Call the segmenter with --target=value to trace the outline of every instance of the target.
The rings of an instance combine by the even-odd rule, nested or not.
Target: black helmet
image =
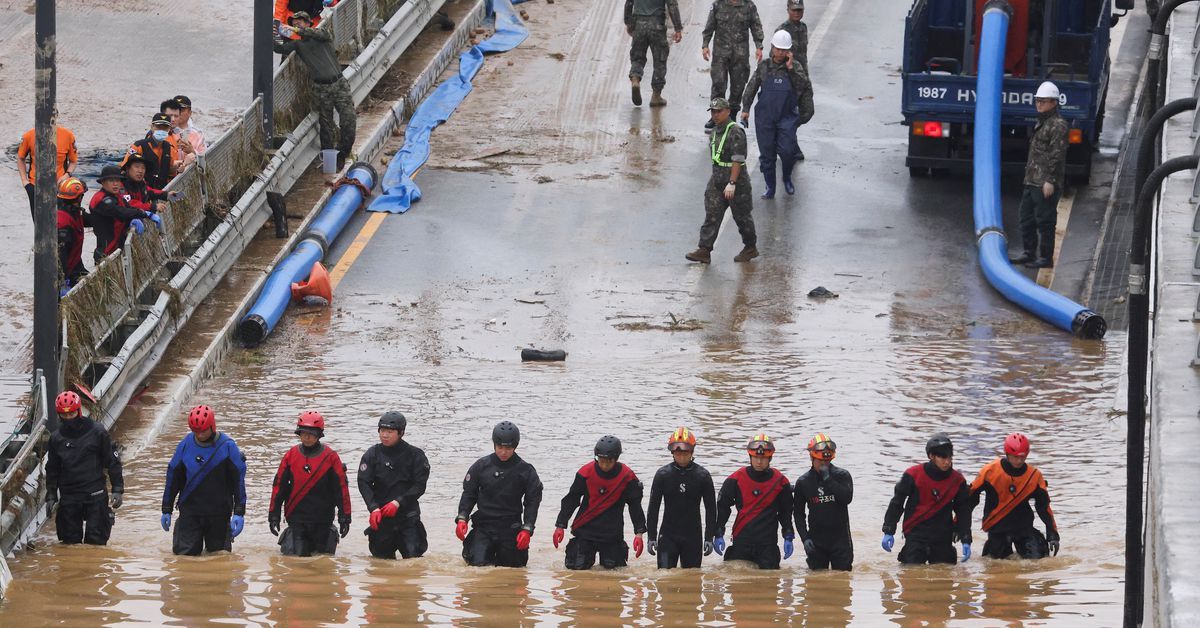
[[[933,435],[926,443],[926,454],[935,454],[947,457],[953,456],[953,445],[948,435],[942,431]]]
[[[405,431],[407,421],[405,417],[401,412],[395,411],[387,411],[379,419],[378,428],[394,429],[402,433]]]
[[[597,442],[594,451],[595,456],[600,457],[606,457],[614,459],[618,459],[622,451],[621,442],[616,436],[607,435],[600,438]]]
[[[518,427],[510,421],[502,421],[494,426],[492,437],[493,443],[500,446],[517,447],[520,440],[520,435]]]

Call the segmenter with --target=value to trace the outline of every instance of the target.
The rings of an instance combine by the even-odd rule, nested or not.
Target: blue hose
[[[985,5],[980,38],[974,137],[974,216],[981,268],[991,285],[1008,299],[1053,325],[1084,338],[1101,339],[1107,328],[1104,319],[1096,313],[1061,295],[1044,288],[1013,268],[1008,258],[1008,248],[1003,229],[1000,184],[1000,150],[999,145],[1001,94],[1007,32],[1012,8],[1003,0],[991,0]]]
[[[373,189],[378,176],[369,164],[358,162],[350,168],[346,176],[362,185],[343,184],[335,190],[294,249],[271,273],[257,299],[239,325],[239,336],[245,346],[252,347],[261,343],[275,327],[291,299],[291,285],[308,279],[314,264],[323,259],[327,251],[363,201],[363,190]]]

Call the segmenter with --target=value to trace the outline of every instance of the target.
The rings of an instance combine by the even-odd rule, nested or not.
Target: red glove
[[[456,526],[456,534],[457,538],[461,541],[465,541],[468,531],[468,524],[466,520],[458,520]]]
[[[565,528],[558,527],[553,534],[552,540],[555,548],[558,548],[560,544],[563,540],[565,535]]]
[[[379,510],[384,518],[390,518],[396,515],[399,507],[395,501],[390,501],[381,507]]]
[[[644,549],[644,545],[642,537],[640,535],[634,537],[633,543],[634,553],[636,558],[640,557]]]
[[[526,530],[520,530],[517,535],[516,540],[516,548],[521,552],[529,549],[531,538],[531,533]]]
[[[373,530],[377,530],[382,519],[383,515],[381,509],[377,509],[372,511],[369,517],[369,527]]]

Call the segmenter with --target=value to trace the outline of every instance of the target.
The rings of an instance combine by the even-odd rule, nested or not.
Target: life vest
[[[311,458],[304,456],[297,444],[285,454],[281,463],[281,468],[290,470],[293,485],[284,508],[284,517],[290,517],[294,509],[328,472],[335,471],[336,465],[332,464],[338,458],[329,447],[323,447],[321,452],[316,456]],[[275,485],[272,490],[271,507],[275,507],[279,485]]]
[[[932,517],[953,499],[959,488],[966,481],[958,470],[952,470],[947,478],[940,480],[935,480],[926,473],[922,465],[914,465],[904,472],[913,479],[916,486],[917,496],[917,505],[913,512],[905,517],[903,525],[903,530],[906,535],[914,528]]]
[[[1026,471],[1022,475],[1014,477],[1005,471],[998,459],[984,466],[972,486],[972,490],[981,487],[984,481],[992,486],[997,496],[997,506],[984,516],[982,527],[986,532],[1011,513],[1014,508],[1030,499],[1038,488],[1046,489],[1047,485],[1040,471],[1030,465],[1026,465]]]
[[[770,469],[771,477],[761,482],[756,481],[751,478],[745,466],[737,471],[731,476],[737,483],[742,502],[733,526],[732,538],[736,539],[744,527],[755,519],[763,512],[774,504],[776,498],[782,491],[790,488],[790,484],[786,477],[776,469]]]
[[[572,531],[576,530],[585,525],[619,502],[626,487],[632,482],[637,481],[636,475],[629,467],[618,462],[619,470],[617,474],[611,478],[602,477],[597,471],[595,463],[587,463],[577,472],[585,478],[588,492],[586,509],[580,512],[572,524]]]
[[[69,230],[72,235],[70,247],[66,252],[66,259],[60,260],[65,277],[70,278],[78,271],[81,261],[84,239],[85,224],[82,207],[75,205],[65,205],[61,200],[58,205],[57,216],[57,230]]]

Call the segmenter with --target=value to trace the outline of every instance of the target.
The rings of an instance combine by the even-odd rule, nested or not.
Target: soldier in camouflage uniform
[[[712,83],[710,95],[712,99],[727,97],[734,105],[731,115],[735,115],[750,71],[748,56],[748,33],[753,39],[756,50],[755,56],[757,64],[762,58],[764,34],[756,6],[752,0],[715,0],[710,10],[703,34],[703,59],[711,60],[710,75]],[[706,130],[712,130],[714,123],[711,119],[705,126]],[[714,46],[710,57],[710,41]]]
[[[1058,202],[1062,193],[1069,128],[1059,113],[1059,90],[1053,83],[1046,81],[1039,86],[1035,100],[1038,118],[1030,144],[1018,217],[1024,254],[1010,261],[1015,264],[1024,264],[1029,268],[1052,267]]]
[[[716,98],[711,101],[709,110],[714,123],[714,129],[709,139],[709,152],[712,163],[712,173],[704,194],[705,220],[701,228],[698,248],[684,256],[691,261],[708,263],[727,207],[731,210],[744,244],[743,250],[733,259],[737,262],[746,262],[758,256],[755,228],[751,214],[753,205],[750,180],[745,168],[747,145],[745,130],[733,121],[729,102],[723,98]]]
[[[673,41],[678,44],[682,38],[682,25],[677,0],[625,0],[624,21],[627,31],[633,37],[630,52],[631,68],[630,75],[633,104],[640,106],[642,102],[640,84],[646,62],[648,47],[653,56],[652,95],[649,105],[653,107],[665,106],[666,102],[661,93],[666,81],[666,65],[669,52],[665,21],[668,13],[674,28]]]
[[[804,16],[804,0],[788,0],[787,6],[789,19],[783,22],[775,31],[783,30],[788,32],[792,37],[791,56],[793,63],[799,63],[803,70],[806,77],[811,78],[807,56],[808,42],[808,29],[806,24],[802,21]],[[797,160],[801,161],[806,158],[797,144]]]
[[[760,154],[760,168],[766,183],[762,199],[774,198],[776,186],[776,159],[782,162],[784,189],[790,195],[796,192],[790,175],[800,152],[796,140],[796,129],[810,120],[814,113],[812,88],[808,78],[800,64],[790,58],[792,42],[786,30],[774,32],[770,56],[759,64],[743,95],[741,116],[744,126],[749,118],[749,111],[757,95],[758,103],[755,109],[756,136]]]
[[[300,11],[291,15],[288,26],[280,26],[273,48],[276,52],[285,55],[295,51],[308,68],[312,79],[319,117],[319,133],[322,150],[337,148],[339,170],[353,148],[356,132],[356,113],[348,82],[342,75],[342,70],[332,43],[333,39],[326,23],[318,28],[312,28],[312,19],[307,12]],[[341,125],[334,122],[335,109]],[[300,39],[289,39],[294,33]]]

